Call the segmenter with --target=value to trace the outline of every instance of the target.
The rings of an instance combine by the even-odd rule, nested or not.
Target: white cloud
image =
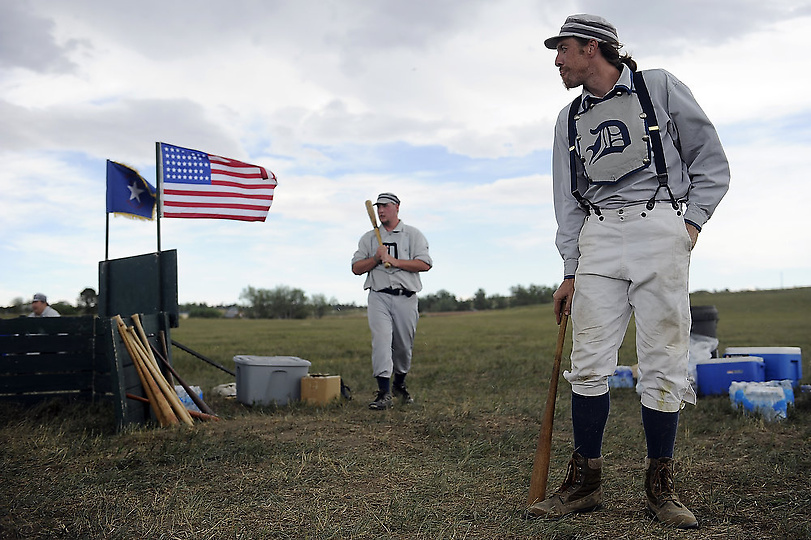
[[[382,191],[395,191],[403,201],[401,216],[427,233],[436,265],[424,278],[426,293],[444,289],[465,297],[482,287],[489,293],[508,293],[511,285],[556,284],[563,268],[554,246],[549,153],[555,117],[575,94],[563,91],[544,38],[556,33],[568,13],[598,11],[611,18],[641,67],[665,67],[689,85],[722,134],[732,166],[733,187],[704,231],[693,257],[694,288],[777,286],[774,276],[781,272],[786,286],[811,285],[806,215],[800,206],[809,195],[802,159],[809,132],[785,128],[793,119],[810,117],[811,109],[796,95],[809,79],[790,52],[801,49],[811,14],[808,2],[787,0],[661,3],[571,1],[547,6],[530,0],[381,2],[362,1],[229,2],[227,18],[219,1],[199,0],[191,10],[184,3],[44,0],[23,8],[5,2],[0,9],[0,188],[4,189],[0,215],[0,304],[41,291],[72,303],[85,286],[97,286],[98,261],[104,258],[104,159],[113,159],[133,165],[154,182],[154,142],[163,141],[262,164],[280,177],[275,200],[266,224],[202,220],[161,220],[163,249],[178,249],[180,301],[235,302],[244,287],[290,286],[343,301],[365,302],[361,278],[352,275],[348,264],[360,235],[370,226],[362,202]],[[110,258],[155,251],[157,242],[155,224],[110,218]]]

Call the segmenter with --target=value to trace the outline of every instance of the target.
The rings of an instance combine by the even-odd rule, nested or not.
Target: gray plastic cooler
[[[236,371],[237,401],[247,405],[286,405],[291,401],[300,401],[300,380],[308,374],[310,362],[297,357],[289,356],[259,356],[237,355],[234,359]]]

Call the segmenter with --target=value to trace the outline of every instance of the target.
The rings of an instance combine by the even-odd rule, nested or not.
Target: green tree
[[[459,311],[459,304],[455,296],[451,293],[443,289],[434,294],[419,298],[419,307],[420,311],[429,312],[438,312]]]
[[[72,316],[81,315],[80,311],[77,307],[73,306],[68,303],[63,301],[60,301],[49,305],[51,305],[61,316]]]
[[[219,318],[223,317],[223,311],[215,307],[209,306],[205,303],[194,303],[184,306],[184,310],[188,312],[190,318]]]
[[[480,288],[475,294],[473,300],[472,305],[474,309],[479,310],[491,309],[491,302],[487,299],[486,295],[485,290]]]
[[[314,318],[321,318],[331,309],[332,305],[337,303],[336,299],[327,300],[326,296],[322,294],[314,294],[310,300],[310,304]]]
[[[285,286],[279,286],[272,290],[255,288],[249,285],[240,295],[240,299],[247,301],[247,314],[251,318],[303,319],[307,317],[308,311],[307,297],[301,289],[295,289]]]

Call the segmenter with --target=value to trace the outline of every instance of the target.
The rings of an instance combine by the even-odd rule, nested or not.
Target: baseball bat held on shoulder
[[[560,322],[552,373],[542,422],[533,464],[528,501],[528,506],[545,499],[551,456],[551,449],[554,413],[556,402],[557,390],[563,346],[565,339],[568,316],[562,312]]]
[[[379,245],[383,245],[382,237],[381,236],[377,222],[377,217],[374,209],[371,200],[366,200],[365,202],[368,214],[376,235],[377,240]],[[387,268],[391,266],[388,262],[383,265]]]

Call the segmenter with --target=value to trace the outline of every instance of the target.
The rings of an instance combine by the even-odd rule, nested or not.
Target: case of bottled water
[[[753,382],[732,382],[728,391],[733,408],[752,414],[759,414],[768,422],[778,421],[787,418],[789,409],[794,405],[794,394],[792,386],[792,380],[783,380],[779,381]]]

